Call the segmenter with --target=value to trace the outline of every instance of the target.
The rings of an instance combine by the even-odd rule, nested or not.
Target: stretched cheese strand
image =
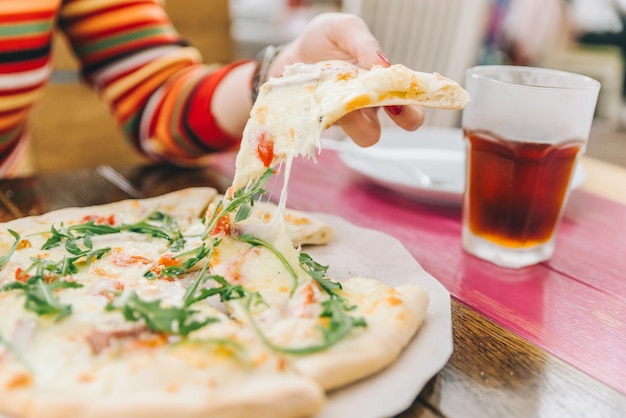
[[[244,131],[240,150],[237,157],[235,174],[232,188],[236,190],[246,186],[264,173],[267,168],[281,166],[284,171],[284,180],[276,213],[271,223],[247,232],[271,242],[278,240],[277,235],[287,235],[284,223],[288,185],[293,159],[298,156],[314,157],[316,148],[319,144],[322,129],[318,114],[319,104],[314,93],[320,75],[303,77],[298,76],[281,79],[274,79],[263,86]]]

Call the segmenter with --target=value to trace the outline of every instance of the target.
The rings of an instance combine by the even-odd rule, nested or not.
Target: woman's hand
[[[374,65],[389,66],[390,64],[381,51],[380,45],[371,33],[363,20],[354,15],[342,13],[326,13],[317,16],[310,21],[301,35],[285,47],[274,60],[269,69],[269,76],[280,77],[285,66],[296,62],[313,63],[325,60],[341,60],[353,63],[363,68],[368,69]],[[356,143],[362,146],[372,145],[378,141],[380,136],[380,124],[377,113],[378,108],[366,108],[349,113],[337,122]],[[424,117],[424,109],[418,106],[389,106],[384,109],[392,120],[401,127],[408,130],[415,130],[422,124]]]

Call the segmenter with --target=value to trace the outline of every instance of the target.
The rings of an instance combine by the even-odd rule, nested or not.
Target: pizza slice
[[[327,391],[341,387],[372,375],[393,363],[411,340],[423,323],[429,302],[428,294],[421,287],[408,285],[394,288],[376,280],[360,277],[354,277],[341,281],[341,288],[337,293],[337,297],[342,298],[347,307],[345,314],[350,317],[351,322],[362,321],[362,326],[357,322],[353,331],[340,342],[325,349],[306,355],[292,355],[292,364],[301,374],[314,380]],[[284,325],[276,326],[284,345],[295,345],[297,337]],[[309,346],[315,343],[310,341]]]
[[[367,107],[411,104],[453,110],[462,109],[469,100],[469,94],[455,82],[436,73],[432,74],[414,71],[400,64],[387,67],[375,66],[369,71],[343,61],[328,61],[315,64],[295,64],[286,68],[282,77],[271,79],[262,86],[244,131],[240,150],[237,157],[235,177],[233,183],[235,189],[241,188],[261,176],[266,169],[286,162],[285,171],[289,171],[289,161],[296,156],[313,157],[320,146],[320,138],[322,131],[351,111]]]
[[[419,286],[406,286],[396,289],[375,280],[358,277],[334,280],[327,276],[327,267],[318,263],[299,247],[294,247],[285,222],[275,213],[271,221],[251,216],[241,220],[227,214],[247,212],[241,191],[236,191],[231,199],[212,207],[208,228],[212,231],[209,238],[218,241],[211,262],[211,271],[231,286],[238,286],[242,290],[238,297],[222,301],[233,318],[255,330],[267,346],[277,353],[287,356],[295,369],[327,390],[334,389],[371,375],[392,363],[416,334],[424,319],[428,305],[428,295]],[[236,210],[229,207],[238,201],[243,206]],[[256,205],[256,200],[249,200],[247,204]],[[221,225],[218,229],[212,228],[213,223]],[[276,210],[277,206],[269,205],[268,209]]]

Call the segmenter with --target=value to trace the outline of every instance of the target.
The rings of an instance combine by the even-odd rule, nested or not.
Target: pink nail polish
[[[392,106],[386,106],[385,109],[390,113],[393,115],[398,115],[402,112],[402,108],[403,107],[394,105]]]
[[[377,55],[383,62],[389,66],[391,65],[391,63],[388,59],[381,51],[377,51]]]

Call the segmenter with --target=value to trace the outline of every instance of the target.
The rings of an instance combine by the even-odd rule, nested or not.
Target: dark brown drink
[[[547,242],[552,236],[560,216],[563,202],[566,197],[570,180],[578,154],[584,144],[583,140],[572,140],[554,144],[530,143],[504,140],[484,131],[464,131],[465,137],[469,143],[468,178],[465,202],[466,223],[473,234],[503,246],[514,248],[527,248]]]

